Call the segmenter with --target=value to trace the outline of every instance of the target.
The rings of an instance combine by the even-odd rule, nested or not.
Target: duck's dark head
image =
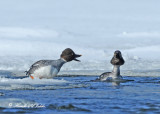
[[[123,65],[125,62],[120,51],[118,50],[117,49],[114,53],[114,55],[112,59],[111,60],[111,64],[114,65]]]
[[[79,61],[81,60],[75,59],[77,58],[81,56],[82,55],[76,54],[75,54],[73,50],[69,48],[66,48],[62,53],[60,57],[62,58],[68,62],[73,60],[81,62]]]

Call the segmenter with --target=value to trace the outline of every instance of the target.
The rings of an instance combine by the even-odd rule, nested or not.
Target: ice
[[[7,76],[9,77],[5,76],[1,76],[0,79],[0,90],[52,90],[61,89],[65,89],[80,88],[87,87],[90,85],[80,82],[76,82],[72,80],[64,79],[63,78],[65,77],[61,77],[54,79],[40,79],[38,78],[32,79],[28,77],[21,77]],[[1,96],[6,95],[2,93]]]
[[[56,89],[61,87],[61,85],[68,83],[69,83],[68,81],[61,79],[57,80],[59,79],[46,79],[40,80],[42,79],[36,79],[32,80],[32,79],[28,77],[29,78],[18,79],[14,79],[6,77],[1,77],[0,80],[0,89],[5,90],[26,90],[41,89]]]
[[[58,33],[56,31],[44,29],[34,29],[28,28],[12,27],[1,27],[0,30],[0,34],[1,32],[0,37],[3,38],[13,40],[17,40],[17,39],[21,40],[22,36],[24,41],[26,37],[26,40],[28,40],[28,37],[32,37],[29,39],[34,40],[38,38],[39,40],[42,36],[43,39],[44,37],[53,38],[58,36]]]
[[[160,36],[160,32],[159,32],[153,31],[155,32],[131,32],[133,33],[127,32],[123,32],[117,36],[123,37],[132,38],[138,38],[136,37],[143,38],[154,38],[152,39],[157,38],[159,38]]]
[[[0,22],[0,70],[17,71],[22,72],[29,69],[30,66],[35,62],[42,59],[58,59],[62,51],[66,48],[72,48],[76,53],[84,55],[80,59],[81,63],[73,62],[67,63],[62,67],[61,71],[66,71],[91,70],[95,71],[102,70],[110,71],[112,68],[110,61],[115,50],[121,50],[126,62],[124,66],[122,66],[122,70],[132,71],[137,70],[157,70],[160,66],[159,57],[160,59],[160,31],[159,27],[160,25],[159,6],[158,4],[160,1],[156,0],[156,2],[142,0],[128,1],[124,0],[118,1],[114,0],[110,1],[106,0],[102,0],[98,1],[94,0],[83,0],[79,1],[69,0],[68,1],[64,0],[59,1],[51,0],[44,1],[42,0],[27,1],[23,0],[19,1],[18,0],[12,1],[5,0],[0,2],[1,17]]]

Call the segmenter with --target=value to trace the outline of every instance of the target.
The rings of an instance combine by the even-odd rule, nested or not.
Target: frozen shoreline
[[[78,2],[73,0],[66,1],[64,0],[60,1],[48,0],[45,3],[43,0],[27,1],[23,0],[19,3],[18,0],[8,2],[8,0],[1,2],[0,7],[2,17],[0,23],[1,24],[0,31],[0,70],[5,70],[19,72],[28,70],[31,65],[38,60],[47,59],[54,60],[59,59],[61,52],[66,48],[72,48],[77,53],[82,54],[81,61],[80,63],[72,62],[65,64],[62,68],[60,74],[63,73],[72,74],[68,71],[73,71],[74,74],[98,75],[105,71],[111,71],[113,66],[109,63],[115,50],[120,50],[126,62],[121,68],[122,72],[122,75],[159,76],[159,71],[156,70],[160,68],[160,37],[160,28],[159,30],[160,23],[159,8],[158,1],[155,2],[151,1],[128,1],[124,0],[120,1],[113,0],[113,1],[104,0],[96,1],[89,0],[85,1],[83,0]],[[79,70],[84,72],[76,72]]]
[[[100,70],[70,70],[66,71],[60,71],[58,75],[55,77],[68,77],[72,76],[70,77],[86,76],[98,76],[103,73],[106,72],[110,72],[112,71]],[[144,77],[160,77],[160,69],[156,69],[158,70],[142,70],[138,71],[134,70],[121,70],[121,74],[123,77],[127,76]],[[26,77],[25,73],[22,71],[10,71],[0,70],[0,77],[2,77],[6,76],[6,74],[10,77]]]

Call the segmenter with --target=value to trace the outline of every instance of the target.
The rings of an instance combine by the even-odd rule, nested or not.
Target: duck
[[[80,62],[81,61],[76,58],[83,56],[79,54],[75,54],[75,52],[70,48],[65,48],[67,49],[63,50],[61,54],[59,59],[57,60],[40,60],[31,65],[30,69],[27,71],[25,71],[27,76],[28,76],[32,79],[38,78],[40,79],[44,78],[48,79],[53,78],[56,76],[57,76],[57,75],[61,68],[64,64],[73,60],[76,61]]]
[[[98,78],[98,80],[103,81],[113,81],[122,80],[123,79],[121,75],[120,74],[120,66],[124,65],[125,62],[122,56],[121,51],[117,50],[114,52],[114,54],[110,62],[113,66],[113,68],[112,72],[105,72],[101,74]]]

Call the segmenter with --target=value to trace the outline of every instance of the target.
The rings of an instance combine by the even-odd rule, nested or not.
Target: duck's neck
[[[55,63],[54,61],[54,66],[57,67],[58,71],[60,70],[64,63],[65,63],[67,62],[63,59],[62,58],[58,59]]]
[[[67,62],[67,61],[62,58],[60,58],[59,61],[61,64],[61,66]]]
[[[120,76],[120,65],[114,65],[112,72],[112,73],[115,79],[116,78]]]

